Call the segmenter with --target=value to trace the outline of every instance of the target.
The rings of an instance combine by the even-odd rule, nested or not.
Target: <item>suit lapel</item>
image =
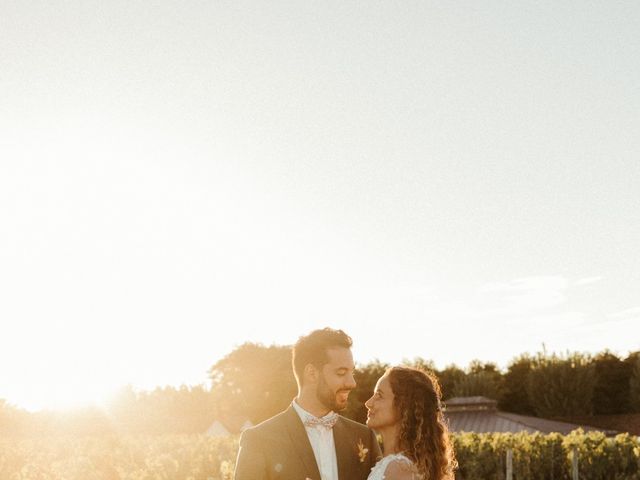
[[[287,417],[287,429],[292,443],[306,469],[306,474],[313,480],[320,480],[320,475],[317,463],[305,428],[299,416],[291,405],[286,411]]]
[[[353,462],[356,454],[356,450],[357,446],[350,444],[352,443],[346,427],[346,423],[340,418],[335,425],[333,429],[333,433],[338,469],[338,478],[341,480],[348,480],[352,478],[355,471],[353,466]]]

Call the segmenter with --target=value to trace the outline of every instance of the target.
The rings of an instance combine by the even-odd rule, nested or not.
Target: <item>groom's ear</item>
[[[316,383],[318,379],[319,373],[317,367],[310,363],[305,366],[304,371],[304,377],[306,381],[305,383],[309,382],[310,383]]]

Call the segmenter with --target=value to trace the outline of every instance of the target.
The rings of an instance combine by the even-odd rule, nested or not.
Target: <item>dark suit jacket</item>
[[[241,437],[234,478],[236,480],[320,480],[320,474],[306,430],[296,411],[290,406],[287,410],[250,429],[244,431]],[[333,433],[337,459],[339,480],[365,480],[381,454],[375,435],[369,428],[359,423],[340,416],[333,429]],[[358,446],[360,442],[368,452],[364,455]]]

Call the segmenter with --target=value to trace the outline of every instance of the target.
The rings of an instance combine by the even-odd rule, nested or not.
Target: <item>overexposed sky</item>
[[[330,324],[354,336],[356,360],[397,362],[415,356],[465,366],[475,358],[504,365],[522,352],[577,350],[595,352],[608,348],[621,355],[640,348],[640,36],[640,5],[634,1],[604,2],[402,2],[96,1],[0,2],[0,398],[31,409],[96,401],[128,382],[139,388],[207,382],[206,371],[214,362],[245,341],[286,344],[312,329]]]

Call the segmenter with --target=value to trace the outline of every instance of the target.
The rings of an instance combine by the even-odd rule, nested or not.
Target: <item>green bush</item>
[[[164,435],[160,436],[124,436],[29,440],[0,440],[0,479],[7,480],[227,480],[233,468],[238,445],[237,438],[225,439],[215,439],[200,435]]]
[[[581,480],[640,480],[640,443],[638,439],[625,434],[610,439],[600,432],[585,433],[578,429],[565,437],[556,433],[548,434],[504,433],[484,434],[466,433],[454,435],[455,450],[460,465],[457,478],[463,480],[504,479],[506,470],[506,453],[508,449],[513,449],[513,478],[519,480],[571,480],[572,456],[575,448],[579,456],[579,474]]]
[[[0,479],[5,480],[231,480],[239,438],[214,439],[201,435],[179,435],[145,436],[117,436],[30,440],[0,439]],[[506,450],[513,450],[513,480],[571,480],[571,461],[574,450],[579,454],[580,480],[640,480],[640,439],[624,434],[610,439],[597,432],[585,433],[579,430],[565,436],[554,434],[499,433],[489,434],[466,433],[454,435],[454,445],[459,464],[458,480],[506,479]]]

